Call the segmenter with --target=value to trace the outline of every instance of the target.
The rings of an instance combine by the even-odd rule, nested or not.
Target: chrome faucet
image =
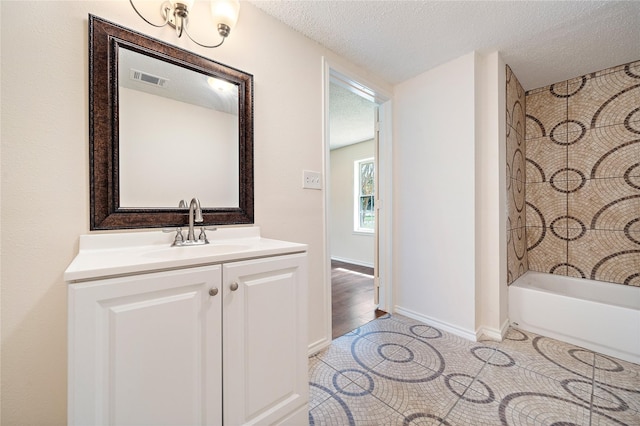
[[[194,227],[194,222],[199,223],[203,222],[202,212],[200,202],[198,198],[193,198],[190,203],[189,208],[189,225],[187,239],[187,243],[190,244],[196,243],[198,241],[195,236]]]
[[[195,233],[194,224],[203,222],[203,218],[201,206],[199,199],[194,197],[189,204],[189,209],[188,213],[189,217],[189,224],[187,238],[184,240],[181,227],[164,229],[163,232],[171,232],[176,229],[176,235],[172,247],[179,247],[210,244],[204,229],[212,230],[216,230],[216,228],[206,228],[205,226],[201,226],[199,235],[196,239]],[[186,204],[184,200],[180,200],[178,208],[181,209],[187,209]]]

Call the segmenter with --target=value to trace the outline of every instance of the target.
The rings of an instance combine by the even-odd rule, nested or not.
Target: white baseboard
[[[479,341],[483,335],[487,338],[493,340],[502,341],[506,334],[510,323],[508,319],[501,325],[500,329],[497,329],[483,326],[479,327],[476,333],[476,341]]]
[[[492,340],[502,341],[508,330],[510,323],[508,319],[503,323],[499,330],[494,328],[481,326],[475,333],[457,326],[441,321],[431,317],[420,314],[414,311],[397,306],[395,306],[393,313],[400,314],[434,327],[461,337],[471,341],[479,341],[483,335]],[[308,345],[308,357],[313,356],[327,347],[331,344],[331,339],[327,338],[322,338]]]
[[[396,305],[393,312],[403,315],[439,329],[464,338],[471,341],[477,341],[476,333],[448,323],[420,314],[411,310],[400,307]]]
[[[373,268],[374,264],[368,262],[339,257],[335,256],[331,256],[331,260],[335,260],[338,261],[352,264],[360,266]]]
[[[314,355],[327,347],[331,344],[331,339],[325,338],[321,339],[308,345],[308,356],[310,357]]]

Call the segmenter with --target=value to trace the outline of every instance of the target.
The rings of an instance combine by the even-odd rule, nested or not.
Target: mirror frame
[[[202,206],[204,225],[254,224],[253,133],[253,76],[247,73],[166,43],[89,14],[89,136],[90,188],[90,230],[98,230],[185,226],[188,222],[188,212],[177,207],[179,200],[175,200],[177,208],[120,208],[119,203],[119,184],[118,55],[118,48],[122,47],[208,75],[224,79],[237,85],[239,92],[239,207],[218,207]],[[190,172],[185,166],[185,174]]]

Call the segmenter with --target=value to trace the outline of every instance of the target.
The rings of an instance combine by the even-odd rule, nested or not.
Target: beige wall
[[[354,233],[354,161],[362,160],[368,158],[373,158],[375,154],[374,140],[363,142],[332,150],[330,154],[330,163],[331,168],[330,177],[331,186],[330,191],[330,231],[331,257],[336,259],[374,267],[374,234]]]
[[[177,40],[171,28],[154,29],[139,19],[126,1],[83,2],[12,2],[3,0],[0,4],[2,40],[1,94],[2,98],[1,266],[2,322],[2,423],[7,425],[26,424],[62,424],[66,422],[66,286],[61,275],[78,250],[78,235],[89,232],[87,14],[91,13],[188,49],[251,73],[255,79],[255,187],[256,223],[262,227],[263,236],[309,243],[310,289],[309,294],[310,344],[330,340],[325,295],[325,251],[323,245],[323,196],[321,191],[303,190],[301,186],[302,169],[322,170],[323,147],[322,132],[322,56],[389,91],[390,87],[372,75],[365,73],[244,2],[238,24],[223,47],[213,50],[197,48],[187,40]]]

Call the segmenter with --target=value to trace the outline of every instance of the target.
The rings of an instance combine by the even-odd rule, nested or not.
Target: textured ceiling
[[[640,1],[412,1],[250,0],[252,4],[291,27],[335,52],[393,84],[399,83],[472,51],[483,53],[499,50],[526,89],[532,89],[587,73],[640,59]]]
[[[472,51],[484,53],[498,50],[526,89],[532,89],[606,68],[640,59],[640,1],[417,1],[249,0],[254,5],[280,21],[392,84],[397,84]],[[330,137],[332,148],[368,139],[373,132],[371,105],[344,89],[331,87]]]
[[[348,145],[372,139],[374,136],[374,103],[336,84],[330,83],[330,118],[329,122],[330,128],[330,148],[335,149]]]

